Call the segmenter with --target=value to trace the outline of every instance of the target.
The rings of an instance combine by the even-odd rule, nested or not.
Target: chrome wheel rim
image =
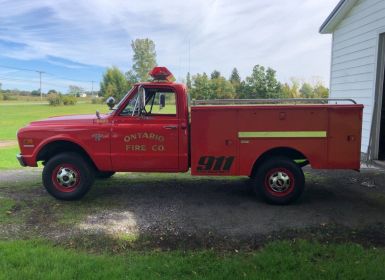
[[[269,176],[268,181],[269,186],[274,192],[281,193],[287,192],[290,189],[291,185],[291,181],[290,176],[286,173],[282,171],[278,171],[273,173]]]
[[[78,175],[76,171],[68,167],[61,167],[57,172],[56,177],[57,181],[62,187],[67,188],[71,188],[75,186],[77,184],[78,180]]]

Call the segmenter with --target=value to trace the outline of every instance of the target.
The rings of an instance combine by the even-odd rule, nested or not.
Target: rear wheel
[[[75,153],[59,154],[51,158],[44,167],[42,177],[44,186],[49,193],[56,198],[62,200],[74,200],[82,198],[90,189],[94,180],[94,173],[93,169],[83,157]]]
[[[305,180],[303,172],[300,166],[288,158],[282,157],[275,157],[268,160],[261,165],[256,172],[253,184],[254,190],[264,198],[268,203],[282,205],[291,203],[298,199],[303,192]]]

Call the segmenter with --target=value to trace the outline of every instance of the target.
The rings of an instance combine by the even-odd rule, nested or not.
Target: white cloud
[[[318,28],[334,6],[338,0],[291,0],[268,0],[262,1],[248,0],[232,1],[228,0],[166,1],[147,0],[143,1],[104,0],[90,1],[85,0],[69,1],[56,1],[0,0],[1,15],[0,39],[26,45],[25,47],[6,50],[2,49],[2,54],[10,57],[26,59],[54,56],[84,64],[103,66],[116,65],[124,69],[130,68],[132,54],[130,46],[131,39],[148,37],[153,39],[156,43],[159,64],[170,67],[176,76],[184,76],[188,68],[188,42],[190,42],[191,58],[191,72],[208,72],[217,69],[227,76],[233,67],[237,66],[243,76],[248,75],[255,64],[270,66],[276,69],[280,78],[286,80],[293,76],[311,77],[316,75],[328,80],[329,73],[330,37],[318,34]]]

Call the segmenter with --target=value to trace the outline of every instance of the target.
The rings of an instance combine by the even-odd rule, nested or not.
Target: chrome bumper
[[[20,165],[24,167],[28,166],[26,165],[21,154],[17,154],[16,157],[19,162]]]

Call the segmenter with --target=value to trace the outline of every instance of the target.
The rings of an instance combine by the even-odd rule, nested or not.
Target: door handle
[[[177,126],[175,125],[169,125],[167,126],[162,127],[169,130],[177,129]]]

